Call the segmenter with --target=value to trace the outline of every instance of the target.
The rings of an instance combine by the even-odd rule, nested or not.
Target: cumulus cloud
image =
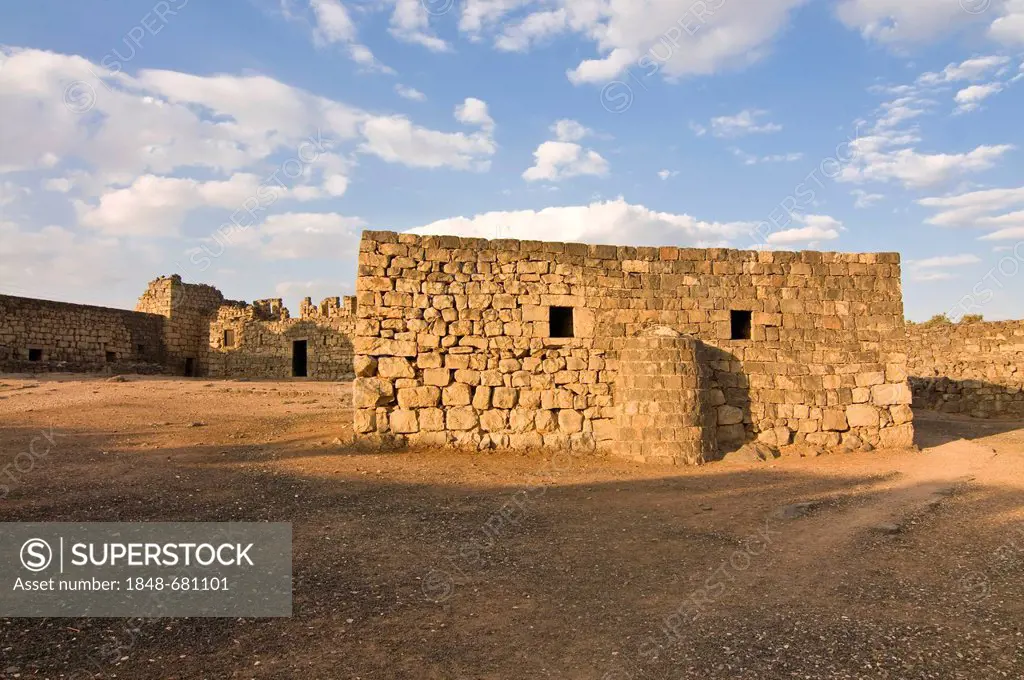
[[[961,0],[840,0],[836,7],[837,16],[847,26],[859,31],[867,39],[885,44],[900,44],[924,42],[986,20],[985,12],[972,13],[965,10],[965,3]]]
[[[495,125],[494,121],[490,116],[486,102],[476,98],[466,98],[463,103],[456,107],[454,117],[460,122],[467,125],[473,125],[478,126],[487,131],[492,131]]]
[[[408,230],[420,234],[447,234],[468,237],[550,240],[556,233],[558,240],[599,244],[721,246],[727,246],[731,239],[751,235],[757,222],[710,222],[698,220],[688,215],[653,211],[642,205],[629,204],[622,198],[579,206],[551,207],[540,210],[500,211],[479,214],[469,218],[461,217],[448,218]]]
[[[472,40],[490,39],[498,50],[523,51],[561,34],[575,34],[592,43],[597,54],[566,69],[572,83],[594,83],[615,79],[633,65],[645,73],[660,72],[669,79],[688,75],[709,74],[755,62],[768,53],[773,39],[788,23],[791,12],[808,0],[760,0],[756,2],[724,2],[717,0],[689,5],[675,0],[650,0],[646,2],[598,2],[587,0],[465,0],[461,6],[459,29]]]
[[[360,231],[367,225],[360,218],[348,217],[335,213],[286,213],[270,216],[258,226],[233,230],[206,240],[209,244],[215,239],[221,241],[220,245],[226,247],[237,247],[253,251],[262,258],[268,260],[320,259],[337,260],[349,260],[357,253]]]
[[[980,172],[992,168],[998,160],[1014,149],[1014,145],[981,145],[970,151],[958,153],[922,153],[911,147],[899,148],[899,145],[916,139],[905,135],[869,135],[856,140],[850,145],[853,152],[851,162],[844,167],[838,176],[839,181],[859,183],[870,182],[897,182],[908,188],[924,188],[937,185],[967,174]]]
[[[576,142],[593,133],[593,131],[574,120],[568,119],[561,119],[551,126],[551,130],[555,135],[557,141],[568,142]]]
[[[527,181],[545,180],[554,182],[582,175],[603,176],[608,172],[608,162],[596,151],[586,149],[575,143],[556,141],[545,141],[534,152],[534,165],[526,170],[522,176]]]
[[[860,189],[855,189],[850,192],[855,199],[854,207],[860,209],[865,209],[870,207],[883,200],[884,200],[885,196],[881,194],[870,193]]]

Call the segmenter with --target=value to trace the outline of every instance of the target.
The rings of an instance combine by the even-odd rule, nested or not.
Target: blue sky
[[[300,298],[352,293],[359,231],[366,228],[605,243],[902,252],[907,317],[920,320],[938,313],[981,313],[990,319],[1024,317],[1019,270],[1024,264],[1024,134],[1019,123],[1024,105],[1024,0],[199,0],[64,2],[0,4],[0,292],[130,308],[148,280],[162,273],[216,285],[231,299],[283,296],[295,312]]]

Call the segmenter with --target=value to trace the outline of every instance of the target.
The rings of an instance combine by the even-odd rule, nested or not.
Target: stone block
[[[849,424],[844,410],[834,409],[828,409],[824,411],[822,421],[822,430],[829,432],[843,432],[849,430]]]
[[[518,390],[512,388],[500,387],[496,387],[493,392],[492,401],[494,407],[507,410],[515,407],[518,394]]]
[[[376,375],[377,369],[377,358],[370,356],[356,356],[353,365],[355,375],[359,377],[372,377]]]
[[[507,427],[508,412],[496,409],[492,409],[484,412],[480,416],[480,429],[486,432],[499,432],[504,431]]]
[[[875,407],[865,404],[855,404],[847,407],[846,412],[846,416],[849,426],[853,428],[867,427],[868,428],[875,428],[879,427],[880,421],[880,415],[878,411]]]
[[[401,378],[415,378],[415,370],[407,359],[398,357],[380,357],[378,360],[377,370],[379,377],[392,379]]]
[[[891,448],[896,449],[913,447],[914,429],[911,423],[904,424],[885,428],[880,431],[880,446],[883,448]]]
[[[446,423],[447,429],[454,431],[467,431],[476,429],[479,423],[477,412],[472,407],[466,406],[448,408],[446,415]]]
[[[391,431],[397,434],[403,434],[414,433],[419,431],[418,421],[416,411],[403,409],[396,409],[390,413],[390,427]]]
[[[401,389],[398,390],[397,397],[399,407],[405,409],[430,408],[438,406],[440,399],[440,388],[433,386],[424,386]]]
[[[461,406],[467,406],[471,403],[472,397],[472,388],[468,384],[460,383],[455,383],[447,387],[442,390],[442,402],[444,406],[450,406],[454,407]]]
[[[558,423],[560,432],[570,434],[582,431],[584,419],[582,414],[574,410],[563,409],[558,412]]]
[[[451,382],[451,370],[444,368],[430,368],[424,370],[422,380],[425,385],[440,387],[447,387]]]
[[[390,405],[394,400],[394,387],[390,381],[380,378],[357,378],[353,383],[353,404],[356,409]]]
[[[743,411],[739,408],[727,405],[724,405],[717,408],[717,421],[719,425],[733,425],[742,424],[744,417]]]

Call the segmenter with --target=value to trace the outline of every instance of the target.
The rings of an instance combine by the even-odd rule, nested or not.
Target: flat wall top
[[[401,244],[429,249],[462,249],[513,252],[538,256],[563,254],[597,259],[654,261],[687,260],[778,262],[887,264],[900,264],[900,254],[896,252],[864,253],[849,253],[809,251],[746,250],[722,248],[684,248],[672,246],[657,247],[604,245],[507,239],[489,239],[365,230],[361,236],[364,242]]]
[[[92,305],[67,302],[45,299],[30,298],[0,294],[0,301],[9,301],[15,305],[26,306],[49,307],[57,309],[71,309],[85,311],[95,311],[125,315],[141,316],[145,317],[160,316],[155,314],[130,310]]]

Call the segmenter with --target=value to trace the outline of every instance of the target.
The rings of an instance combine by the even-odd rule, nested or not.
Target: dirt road
[[[234,382],[130,377],[126,383],[71,375],[40,378],[0,376],[0,463],[8,496],[0,504],[0,521],[288,521],[294,524],[294,616],[289,619],[0,619],[0,677],[33,678],[894,678],[1023,678],[1024,669],[1024,423],[979,422],[918,413],[920,453],[883,451],[688,469],[638,465],[589,457],[424,451],[372,454],[344,445],[350,424],[348,385],[300,382]]]

